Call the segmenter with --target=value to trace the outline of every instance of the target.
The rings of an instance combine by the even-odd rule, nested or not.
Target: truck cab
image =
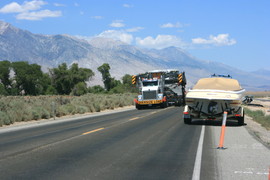
[[[140,94],[138,95],[137,104],[138,104],[137,107],[139,110],[141,106],[145,106],[162,105],[160,106],[165,107],[167,106],[166,97],[164,94],[163,90],[164,88],[164,84],[162,80],[157,78],[142,78],[141,81],[141,85],[139,90]]]
[[[138,98],[134,99],[136,106],[137,109],[142,109],[143,107],[154,106],[159,106],[164,108],[168,106],[170,104],[179,104],[180,101],[176,99],[180,97],[177,93],[181,92],[181,91],[178,86],[180,85],[178,79],[179,71],[177,70],[154,70],[156,71],[145,72],[147,73],[136,75],[132,81],[134,85],[135,83],[139,89],[139,93]],[[178,89],[178,92],[173,92]]]

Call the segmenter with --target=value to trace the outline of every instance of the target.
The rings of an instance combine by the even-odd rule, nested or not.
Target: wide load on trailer
[[[189,124],[192,122],[192,119],[199,119],[212,120],[221,119],[225,110],[228,114],[228,118],[232,118],[238,120],[238,124],[240,125],[244,124],[244,110],[242,106],[241,106],[245,89],[242,88],[237,80],[232,78],[231,76],[217,75],[213,74],[211,78],[202,78],[195,84],[193,88],[188,91],[186,95],[186,105],[183,112],[184,116],[184,123]]]
[[[172,69],[167,70],[157,70],[151,71],[141,74],[132,77],[132,84],[136,84],[139,89],[139,93],[138,98],[134,99],[137,109],[142,109],[143,107],[154,106],[166,107],[172,104],[176,105],[180,105],[185,103],[185,90],[186,80],[184,71],[180,74],[178,70]],[[181,85],[182,88],[178,87]]]

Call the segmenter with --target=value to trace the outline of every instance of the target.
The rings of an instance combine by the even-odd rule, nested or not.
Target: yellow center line
[[[141,118],[139,117],[135,117],[131,119],[129,119],[130,121],[135,120]]]
[[[83,133],[82,135],[84,135],[96,132],[104,129],[105,128],[98,128],[100,129],[96,129],[88,132]]]

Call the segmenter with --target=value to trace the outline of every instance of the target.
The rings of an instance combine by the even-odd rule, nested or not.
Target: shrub
[[[76,113],[82,114],[90,111],[89,110],[89,109],[85,106],[76,106]]]
[[[57,117],[79,113],[81,114],[87,112],[97,112],[108,109],[113,109],[117,107],[121,107],[133,104],[133,98],[137,95],[128,93],[122,94],[97,94],[90,93],[80,96],[7,96],[0,96],[0,126],[4,124],[10,124],[21,121],[37,120],[42,118],[47,119],[54,116],[53,109],[55,109],[55,114]]]
[[[32,111],[32,118],[33,120],[37,120],[41,118],[41,113],[39,108],[33,108]]]
[[[7,125],[9,125],[11,122],[8,115],[7,114],[7,113],[0,111],[0,126]]]

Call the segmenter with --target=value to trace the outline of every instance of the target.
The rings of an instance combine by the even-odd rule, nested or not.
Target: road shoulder
[[[270,165],[270,150],[261,143],[250,134],[245,126],[227,126],[225,131],[224,150],[216,149],[216,156],[218,164],[218,174],[221,179],[239,179],[248,180],[246,179],[254,180],[267,179]],[[215,145],[218,146],[219,142],[221,127],[219,126],[211,126],[211,130],[214,138],[213,139]],[[246,122],[249,123],[249,121]]]

